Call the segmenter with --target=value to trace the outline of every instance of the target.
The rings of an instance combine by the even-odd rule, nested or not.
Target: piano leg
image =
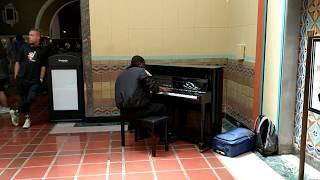
[[[207,146],[209,145],[205,142],[204,133],[205,129],[204,128],[206,118],[205,116],[206,108],[206,104],[204,103],[202,104],[201,105],[201,123],[200,121],[201,128],[200,132],[201,134],[200,139],[200,143],[199,141],[198,147],[201,153],[202,153],[210,149],[211,148]]]

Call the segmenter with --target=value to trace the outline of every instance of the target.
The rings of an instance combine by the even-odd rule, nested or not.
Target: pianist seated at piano
[[[145,60],[140,56],[134,56],[131,61],[131,65],[119,75],[116,81],[115,88],[115,95],[116,105],[120,110],[121,115],[126,114],[134,114],[135,118],[138,117],[143,117],[155,115],[166,115],[167,113],[166,107],[162,104],[152,102],[152,93],[167,92],[167,88],[159,87],[158,83],[154,80],[152,76],[145,68]]]

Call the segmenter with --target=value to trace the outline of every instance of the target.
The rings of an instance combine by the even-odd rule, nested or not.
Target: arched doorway
[[[43,35],[51,36],[50,32],[54,27],[60,33],[61,27],[57,28],[54,26],[52,26],[54,20],[59,12],[64,10],[63,9],[67,6],[76,2],[81,6],[77,9],[81,12],[77,14],[81,17],[80,19],[81,23],[79,21],[78,25],[82,27],[79,28],[80,38],[80,43],[82,55],[82,59],[84,72],[83,76],[85,84],[85,100],[86,116],[93,116],[93,94],[92,71],[91,47],[90,32],[90,23],[89,4],[89,0],[46,0],[39,11],[35,21],[35,27],[40,29]],[[58,24],[60,25],[60,21]],[[59,36],[61,37],[61,33]]]
[[[83,1],[88,1],[86,0],[47,0],[42,6],[38,13],[38,14],[35,21],[35,27],[40,29],[41,30],[43,35],[48,36],[50,36],[50,30],[54,20],[56,16],[60,17],[60,12],[65,10],[63,9],[73,7],[75,8],[71,8],[75,10],[76,5],[78,8],[76,12],[80,20],[81,20],[80,15],[80,2]],[[71,15],[71,12],[68,14]],[[75,13],[75,12],[76,11],[72,12]]]
[[[80,6],[80,2],[79,0],[75,0],[75,1],[68,2],[58,9],[54,15],[51,20],[49,31],[49,36],[53,39],[61,39],[66,38],[81,39],[81,25]]]

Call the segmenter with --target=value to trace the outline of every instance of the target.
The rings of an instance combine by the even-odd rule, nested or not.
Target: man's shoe
[[[19,124],[18,120],[18,116],[16,110],[11,109],[9,113],[10,113],[11,119],[11,121],[14,126],[18,126]]]
[[[26,115],[25,124],[24,122],[23,128],[26,129],[30,128],[31,126],[31,120],[29,115]]]

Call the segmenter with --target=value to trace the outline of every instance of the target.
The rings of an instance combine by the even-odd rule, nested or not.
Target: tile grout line
[[[24,178],[22,179],[15,179],[18,180],[39,180],[39,178]]]
[[[22,145],[23,147],[20,152],[16,154],[17,155],[12,158],[6,158],[4,159],[9,159],[11,160],[5,168],[2,168],[2,171],[0,172],[0,176],[8,169],[10,169],[9,167],[23,152],[30,144],[31,143]],[[30,142],[32,142],[34,140],[44,127],[40,128],[42,129],[38,129],[38,132],[31,138]],[[11,140],[15,138],[13,137],[11,137],[7,142],[3,144],[0,148],[1,150],[4,146],[8,145]],[[18,132],[18,135],[22,134],[21,133],[21,132],[22,131]],[[20,145],[11,145],[14,146],[22,146]],[[13,154],[11,153],[4,153],[7,154]],[[16,169],[17,168],[13,168],[11,169]],[[15,130],[18,128],[13,129]],[[9,146],[11,146],[10,144]]]
[[[132,172],[128,172],[127,174],[134,174],[149,173],[149,172],[152,173],[152,171],[136,171]],[[174,170],[159,170],[155,172],[175,172],[180,170],[172,169]],[[196,168],[194,169],[187,169],[190,170],[196,171],[199,170],[211,170],[211,168]],[[84,176],[101,176],[106,174],[95,174],[93,175],[81,175]],[[31,166],[29,167],[26,168],[36,168],[47,167],[45,166]],[[58,165],[62,167],[65,166],[74,166],[79,164],[69,164],[67,165]],[[214,168],[217,169],[226,169],[222,167],[218,167],[220,168]],[[117,173],[109,173],[112,174],[121,174],[121,172]],[[99,165],[106,164],[104,163],[100,163]],[[51,177],[49,178],[53,178],[55,177]],[[37,179],[39,179],[38,177]]]
[[[95,163],[83,163],[86,165],[97,165],[106,164],[103,162],[99,162]],[[54,166],[59,166],[63,167],[64,166],[71,166],[80,165],[78,164],[61,164],[59,165],[60,164]],[[175,159],[155,159],[153,160],[160,161],[158,160],[162,161],[166,161],[177,160]],[[44,165],[40,165],[38,166],[29,166],[26,168],[32,168],[43,167],[47,167]],[[126,161],[129,162],[146,162],[150,160],[138,160],[136,161]],[[223,169],[226,167],[215,167],[217,168],[212,168],[215,169]],[[110,160],[110,164],[115,163],[121,163],[117,161],[115,162],[111,162]],[[52,156],[39,156],[42,157],[54,157]],[[15,168],[7,168],[8,170],[13,169],[17,169]],[[209,168],[198,168],[201,169],[211,169]],[[72,156],[76,156],[74,155],[69,155]],[[162,171],[166,171],[164,170],[159,170]],[[183,160],[185,159],[179,158]],[[59,155],[60,157],[62,156],[60,155]],[[199,158],[201,157],[196,157]],[[195,158],[190,158],[193,159]],[[110,173],[113,174],[115,173]],[[69,156],[68,154],[67,156]]]
[[[107,160],[107,169],[106,176],[106,180],[109,180],[110,170],[110,160]]]
[[[148,144],[147,140],[143,140],[145,141],[145,146],[148,151],[148,155],[149,161],[151,167],[154,180],[158,180],[157,175],[155,169],[155,167],[153,161],[152,152],[150,155],[150,148]]]
[[[44,140],[47,136],[48,137],[49,134],[47,133],[42,139],[37,146],[26,159],[25,161],[18,169],[11,178],[13,180],[14,180],[15,176],[16,176],[20,173],[23,168],[27,163],[33,156],[38,148],[39,148],[41,144]],[[35,135],[34,139],[45,129],[43,128],[45,127],[41,128],[39,132]]]
[[[109,139],[108,137],[108,141],[109,145],[108,150],[108,154],[107,169],[106,176],[106,180],[109,180],[110,170],[111,163],[110,161],[111,157],[112,143],[111,145],[112,141],[112,137],[110,131],[108,134]]]
[[[126,179],[125,172],[126,167],[125,162],[126,164],[125,159],[125,146],[124,148],[121,144],[121,148],[122,152],[121,150],[122,158],[122,174],[121,172],[122,176],[122,180],[125,180]]]
[[[96,165],[107,164],[103,162],[99,162],[97,163],[84,163],[84,165]],[[65,164],[63,165],[54,165],[57,166],[63,167],[66,166],[75,166],[80,164]],[[33,168],[46,167],[46,165],[42,165],[38,166],[29,166],[26,168]],[[41,157],[49,157],[47,156],[38,156]],[[16,169],[14,168],[8,168],[9,170],[12,169]]]
[[[6,170],[11,169],[9,167],[17,158],[18,160],[18,158],[21,154],[26,148],[28,145],[24,145],[23,149],[21,149],[21,151],[12,158],[5,158],[7,159],[11,160],[10,161],[7,166],[6,165],[3,169],[2,167],[2,170],[0,173],[0,177]]]
[[[0,148],[1,150],[4,146],[9,145],[10,140],[11,140],[15,137],[12,137],[8,139],[7,142],[1,145],[0,144]],[[14,146],[22,146],[20,145],[11,145]],[[20,135],[20,132],[19,133]]]
[[[233,178],[236,179],[233,175],[234,174],[230,174],[232,173],[227,169],[227,166],[223,163],[225,162],[221,161],[215,154],[215,158],[219,160],[219,161],[223,166],[223,168],[219,167],[221,168],[214,168],[217,169],[226,169]]]
[[[69,154],[61,154],[58,156],[65,157],[63,156],[68,156],[81,155],[82,153],[81,154],[77,153],[73,153]],[[176,160],[176,158],[156,158],[158,159],[154,159],[157,160]],[[148,160],[132,160],[128,161],[125,162],[139,162],[150,161]],[[92,155],[96,155],[107,154],[105,153],[91,153],[87,152],[87,154]],[[40,156],[43,157],[53,157],[56,155],[42,155],[44,156]],[[57,151],[47,151],[45,152],[39,152],[42,153],[53,153]],[[101,163],[85,163],[88,164],[103,164]],[[121,154],[121,152],[113,152],[116,154]],[[194,159],[192,158],[179,158],[182,159]],[[1,159],[13,159],[11,158],[0,158]],[[131,152],[138,152],[136,151],[128,151]],[[21,152],[24,153],[31,153],[29,152]],[[68,151],[62,151],[65,152],[70,152]],[[62,165],[56,165],[59,166],[64,166]],[[114,161],[117,162],[121,162],[119,161]],[[35,167],[39,167],[37,166],[32,166]],[[20,158],[24,158],[26,157],[22,157]],[[10,168],[8,169],[12,169],[14,168]],[[74,165],[73,163],[72,165]]]
[[[64,147],[64,146],[69,138],[71,136],[69,135],[60,146],[59,149],[53,158],[53,159],[44,175],[42,179],[46,179],[49,174],[49,173],[52,169],[52,168],[54,165],[57,159],[61,152]]]
[[[93,177],[91,176],[96,177],[103,176],[106,174],[96,174],[92,175],[84,175],[80,177]],[[50,179],[54,179],[69,178],[71,177],[76,178],[76,176],[63,176],[59,177],[50,177]],[[127,174],[143,174],[151,172],[152,171],[143,171],[141,172],[131,172]],[[163,170],[161,171],[156,171],[159,172],[167,173],[170,172],[177,172],[180,170]],[[202,168],[198,169],[199,168],[195,169],[189,169],[193,171],[202,170],[210,170],[210,168]],[[39,180],[39,178],[25,178],[22,180]],[[121,175],[121,173],[110,173],[113,175]]]
[[[218,179],[218,180],[222,180],[220,177],[211,165],[207,159],[203,154],[203,152],[202,154],[198,148],[200,154],[205,161],[208,166],[210,167],[211,171],[215,174]]]
[[[181,162],[177,153],[174,147],[174,145],[172,145],[171,148],[175,155],[176,159],[177,160],[180,167],[183,173],[187,180],[188,179],[189,180],[190,179],[189,176],[188,176],[186,171],[184,167],[183,166],[182,162]]]
[[[19,132],[18,133],[18,135],[21,134],[22,131],[18,131],[19,130],[20,128],[21,127],[17,126],[13,128],[12,131],[12,132],[17,131]],[[33,137],[31,141],[45,128],[45,125],[42,125],[44,126],[38,129],[38,131],[40,131],[36,133],[34,137]],[[0,150],[3,146],[8,145],[9,141],[15,137],[10,137],[12,138],[9,138],[8,142],[4,144],[3,143],[0,147]],[[43,112],[45,110],[42,110],[39,114]],[[32,129],[28,129],[31,131],[34,130]],[[11,117],[10,115],[10,119],[11,121]],[[18,116],[18,120],[19,122],[19,118]],[[24,145],[28,145],[30,144],[26,144]],[[35,130],[37,130],[37,129],[33,129]],[[19,146],[18,144],[17,146]]]
[[[81,155],[80,162],[79,162],[77,170],[75,176],[74,180],[77,180],[80,172],[81,167],[83,164],[84,158],[86,154],[87,148],[89,143],[89,139],[86,139],[86,141],[85,145],[83,149],[83,151]]]
[[[7,167],[3,169],[2,173],[0,175],[2,175],[2,174],[4,171],[4,170],[11,169],[18,169],[16,168],[9,168],[9,167],[15,160],[19,158],[19,157],[23,152],[29,145],[30,144],[25,144],[22,146],[24,146],[22,150],[12,159],[12,158],[8,158],[13,160],[9,161],[11,162],[6,166]],[[41,132],[42,128],[37,130],[39,131],[34,135],[35,136],[31,138],[31,142],[35,139],[40,132]],[[25,158],[27,161],[27,157],[22,157]],[[21,133],[20,131],[19,134]],[[20,145],[15,145],[18,146]]]

